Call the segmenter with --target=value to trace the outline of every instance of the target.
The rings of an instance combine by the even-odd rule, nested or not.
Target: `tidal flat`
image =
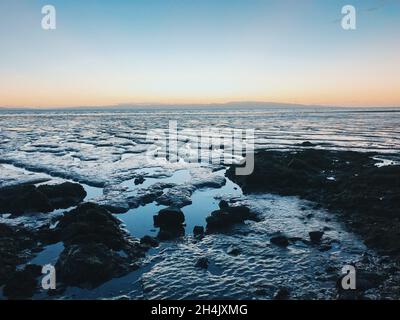
[[[138,110],[129,112],[79,111],[6,112],[0,114],[1,132],[0,161],[0,297],[4,299],[390,299],[399,299],[399,266],[400,146],[398,141],[400,114],[367,110],[270,110],[198,110],[190,112],[179,110]],[[184,128],[192,128],[193,134],[202,127],[213,126],[255,129],[255,169],[249,177],[234,175],[235,164],[192,163],[188,161],[147,163],[145,153],[148,148],[146,133],[149,128],[165,128],[172,117]],[[358,271],[356,292],[344,292],[338,287],[342,266],[355,265]],[[53,264],[57,272],[57,289],[45,290],[40,286],[41,266]]]

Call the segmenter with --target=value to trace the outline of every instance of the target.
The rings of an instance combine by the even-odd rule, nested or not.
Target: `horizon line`
[[[127,103],[123,103],[107,105],[73,105],[61,106],[63,105],[47,106],[0,106],[0,109],[27,110],[52,110],[56,109],[60,110],[65,109],[114,109],[121,108],[126,109],[133,108],[131,109],[142,107],[148,108],[161,107],[199,107],[226,106],[226,107],[235,105],[239,108],[241,103],[244,106],[251,104],[268,107],[311,107],[334,108],[400,108],[400,105],[378,105],[374,106],[368,105],[344,105],[322,104],[310,104],[287,102],[261,101],[254,100],[256,101],[239,100],[239,101],[220,102],[196,103],[190,103],[179,102],[175,103],[159,102],[147,102]]]

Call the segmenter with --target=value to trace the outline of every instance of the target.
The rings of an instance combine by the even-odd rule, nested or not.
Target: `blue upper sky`
[[[400,0],[349,0],[345,1],[305,0],[130,0],[103,1],[53,0],[1,0],[0,5],[0,106],[39,106],[104,105],[143,102],[219,102],[247,100],[344,105],[400,105]],[[52,31],[41,30],[41,7],[47,4],[55,5],[57,15],[57,29]],[[341,28],[341,7],[351,3],[357,10],[357,30],[346,31]]]

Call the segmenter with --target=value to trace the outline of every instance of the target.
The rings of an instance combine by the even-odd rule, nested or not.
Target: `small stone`
[[[277,235],[279,236],[275,236],[270,239],[270,242],[276,245],[283,247],[287,247],[289,245],[289,241],[287,237],[283,235]]]
[[[313,243],[319,243],[321,240],[324,233],[323,231],[313,231],[309,232],[309,234],[310,238]]]
[[[200,236],[200,237],[204,236],[204,227],[202,226],[195,226],[193,230],[194,237],[195,236]]]
[[[238,248],[234,246],[229,246],[227,250],[227,254],[234,256],[236,256],[240,254],[241,252],[242,251]]]
[[[199,258],[195,265],[195,266],[199,268],[206,269],[208,268],[208,263],[209,263],[207,258],[203,257],[201,258]]]
[[[138,177],[134,179],[134,184],[136,185],[143,184],[145,180],[146,179],[142,176],[141,176],[139,177]]]
[[[301,146],[306,147],[311,147],[316,146],[314,144],[309,141],[304,141],[306,142],[301,143]]]

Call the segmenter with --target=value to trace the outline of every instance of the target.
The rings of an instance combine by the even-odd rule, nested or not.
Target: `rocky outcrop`
[[[104,208],[93,203],[84,203],[64,215],[60,220],[56,229],[59,239],[63,241],[65,247],[58,260],[56,266],[58,278],[63,284],[76,286],[93,288],[110,279],[116,277],[121,276],[138,267],[139,259],[144,256],[145,248],[137,240],[130,237],[124,230],[120,228],[120,221]]]
[[[78,204],[85,198],[86,192],[80,184],[74,183],[67,182],[57,185],[42,185],[38,187],[34,185],[21,185],[6,187],[0,189],[0,213],[10,213],[15,215],[19,215],[27,213],[44,212],[50,212],[56,209],[63,208],[67,208]]]
[[[244,193],[261,192],[268,192],[283,195],[297,196],[312,201],[334,212],[338,212],[353,230],[363,236],[367,245],[380,250],[386,254],[395,255],[400,255],[400,218],[399,214],[400,200],[400,165],[393,165],[380,167],[376,166],[377,160],[372,159],[375,154],[344,151],[317,150],[312,148],[299,151],[286,152],[272,151],[265,151],[255,154],[255,160],[254,171],[248,176],[235,176],[235,165],[227,171],[227,176],[242,187]],[[314,234],[312,238],[318,242],[319,234]]]
[[[32,232],[25,228],[17,226],[9,226],[4,224],[0,224],[0,287],[10,279],[16,270],[16,267],[26,262],[32,255],[31,250],[37,246],[37,240]]]
[[[45,195],[49,200],[50,205],[55,209],[63,208],[67,208],[76,205],[82,201],[87,195],[85,190],[80,184],[68,182],[63,183],[58,185],[41,185],[37,187],[37,190]]]
[[[16,271],[8,280],[3,288],[3,292],[5,296],[9,299],[18,299],[18,300],[31,298],[34,294],[38,286],[38,278],[41,274],[41,266],[35,265],[26,265],[23,270]]]
[[[222,231],[228,229],[236,224],[242,223],[247,220],[251,220],[258,221],[258,218],[256,214],[250,211],[250,209],[244,206],[224,206],[220,209],[212,212],[211,215],[206,218],[207,225],[206,228],[207,233],[212,233]]]

